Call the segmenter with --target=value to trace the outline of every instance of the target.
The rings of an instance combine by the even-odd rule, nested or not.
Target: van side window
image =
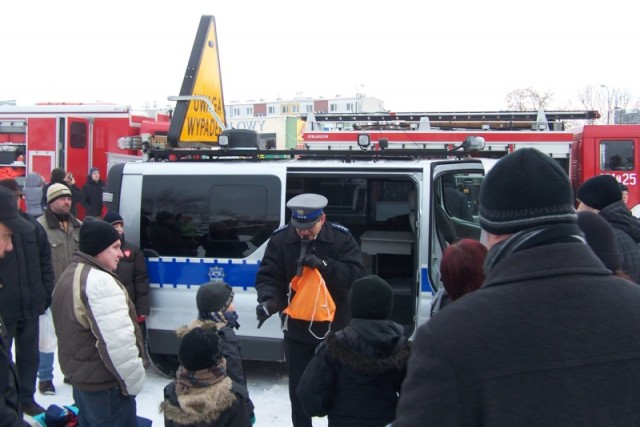
[[[468,238],[479,240],[480,236],[480,230],[478,216],[478,199],[480,187],[483,177],[477,174],[454,173],[442,175],[438,178],[436,184],[436,194],[434,206],[434,213],[437,237],[440,242],[442,249],[459,239]]]
[[[244,258],[252,253],[269,238],[272,232],[280,224],[280,183],[277,177],[271,176],[170,176],[152,176],[144,176],[141,227],[141,246],[148,253],[164,256],[182,256],[212,258]]]
[[[442,177],[442,192],[444,208],[449,215],[469,222],[477,222],[477,205],[478,193],[480,184],[474,181],[474,179],[464,174],[447,174]]]

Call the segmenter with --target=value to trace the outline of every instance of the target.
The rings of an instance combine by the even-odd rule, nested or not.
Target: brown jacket
[[[45,229],[51,249],[51,261],[53,266],[55,281],[59,279],[62,273],[71,262],[73,254],[79,247],[79,232],[82,222],[70,214],[69,225],[67,231],[63,228],[53,212],[47,208],[42,216],[40,216],[37,220]]]
[[[141,391],[145,376],[141,355],[143,351],[141,334],[136,321],[135,309],[124,287],[113,273],[108,271],[92,257],[79,251],[74,254],[72,262],[62,275],[55,288],[53,295],[52,313],[59,344],[59,359],[61,370],[74,386],[82,390],[93,391],[104,390],[119,386],[123,395],[136,395]]]

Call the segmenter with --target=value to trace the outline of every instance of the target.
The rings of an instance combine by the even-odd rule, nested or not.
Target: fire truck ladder
[[[322,123],[333,123],[338,131],[350,126],[353,130],[387,129],[408,130],[428,130],[435,128],[443,130],[452,129],[514,130],[563,130],[565,122],[580,120],[595,120],[600,118],[600,113],[594,110],[580,111],[500,111],[478,112],[414,112],[402,113],[386,112],[345,114],[337,113],[325,113],[301,115],[301,119],[307,122],[306,131],[321,131],[325,129]]]

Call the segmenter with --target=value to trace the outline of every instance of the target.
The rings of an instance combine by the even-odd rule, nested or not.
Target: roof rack
[[[299,149],[277,150],[245,149],[202,149],[184,148],[162,149],[153,148],[148,151],[148,161],[165,162],[208,162],[237,160],[254,161],[277,160],[289,160],[293,159],[302,160],[337,160],[349,163],[356,161],[399,160],[436,159],[447,158],[464,158],[471,157],[480,151],[471,151],[451,149],[430,149],[426,148],[394,149],[381,150],[375,149],[349,149],[345,150],[319,149]],[[484,151],[482,157],[486,157]],[[497,153],[488,152],[492,155]]]
[[[565,125],[568,121],[583,120],[594,120],[600,117],[599,112],[594,110],[582,111],[541,111],[499,111],[477,112],[416,112],[400,113],[388,112],[343,114],[331,113],[327,114],[323,113],[317,114],[311,113],[300,116],[306,123],[306,132],[326,131],[325,123],[339,131],[348,129],[357,131],[380,130],[417,131],[436,130],[470,130],[475,129],[503,131],[522,130],[553,130],[560,131],[565,130]]]

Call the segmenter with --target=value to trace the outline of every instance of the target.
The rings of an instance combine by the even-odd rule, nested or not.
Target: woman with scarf
[[[180,367],[174,381],[164,388],[164,400],[159,407],[164,413],[165,427],[250,427],[252,410],[246,388],[234,381],[227,375],[225,358],[223,356],[222,340],[215,330],[196,327],[186,333],[182,339],[179,351]]]

